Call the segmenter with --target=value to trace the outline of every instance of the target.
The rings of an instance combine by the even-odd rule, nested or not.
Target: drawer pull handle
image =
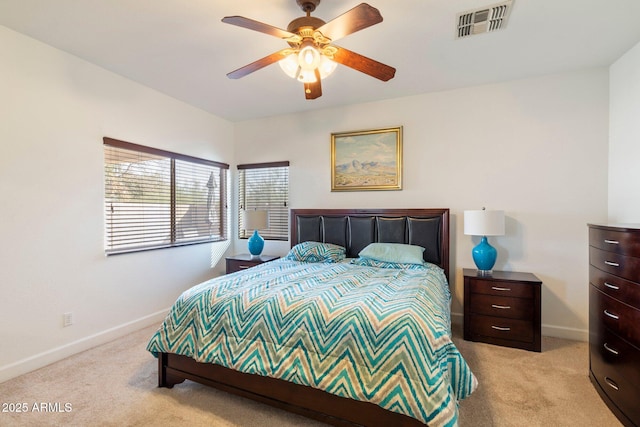
[[[619,267],[619,263],[612,262],[608,261],[604,261],[605,264],[610,266]]]
[[[605,377],[605,382],[612,388],[617,391],[618,389],[619,391],[619,386],[611,379],[609,377]]]
[[[619,316],[611,313],[607,310],[604,310],[604,314],[613,319],[618,320],[619,318]]]
[[[508,309],[512,308],[510,306],[506,306],[502,305],[492,304],[492,308],[499,309]]]
[[[612,240],[605,239],[604,242],[608,244],[617,244],[615,245],[619,244],[619,241],[613,240]]]
[[[619,355],[619,352],[616,350],[610,347],[609,347],[608,343],[604,343],[604,348],[611,353],[615,355]]]
[[[492,286],[491,290],[502,291],[511,291],[511,289],[509,288],[500,287]]]
[[[503,331],[510,331],[511,328],[509,327],[503,327],[492,325],[491,327],[496,330]]]
[[[619,287],[615,285],[611,284],[607,282],[604,282],[604,285],[609,288],[615,290],[619,290]]]
[[[247,269],[253,266],[250,265],[239,265],[238,268],[241,269]]]

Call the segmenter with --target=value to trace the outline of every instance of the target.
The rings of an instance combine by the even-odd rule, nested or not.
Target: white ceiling
[[[457,13],[494,4],[498,0],[366,0],[380,10],[385,21],[341,39],[338,45],[397,68],[396,77],[388,82],[383,82],[343,66],[323,82],[323,96],[315,100],[305,100],[302,85],[288,77],[274,64],[238,80],[227,79],[226,73],[286,47],[286,43],[272,36],[222,23],[223,16],[240,15],[285,29],[290,21],[304,14],[293,0],[0,0],[0,24],[44,42],[228,120],[235,121],[385,99],[592,67],[608,66],[640,40],[640,0],[515,0],[508,25],[504,30],[457,40],[455,28]],[[360,0],[323,0],[312,15],[328,21],[359,4]]]

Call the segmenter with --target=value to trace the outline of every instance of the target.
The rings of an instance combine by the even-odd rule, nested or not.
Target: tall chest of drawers
[[[640,426],[640,225],[607,225],[589,224],[589,279],[589,322],[590,378],[601,397],[622,423],[627,426]]]

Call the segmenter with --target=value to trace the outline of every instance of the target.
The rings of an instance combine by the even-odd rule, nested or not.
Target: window
[[[105,253],[111,254],[227,240],[227,177],[229,165],[179,154],[104,137],[105,208]]]
[[[238,176],[239,224],[238,237],[242,239],[250,237],[254,230],[244,230],[242,214],[242,210],[266,210],[268,214],[268,228],[260,231],[260,235],[267,240],[288,240],[288,207],[289,161],[238,165]]]

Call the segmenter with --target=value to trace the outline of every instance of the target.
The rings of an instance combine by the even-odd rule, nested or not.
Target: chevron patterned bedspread
[[[342,263],[309,263],[279,259],[250,269],[212,279],[185,291],[178,299],[163,323],[150,340],[147,349],[155,355],[162,352],[186,355],[200,362],[213,363],[244,372],[279,378],[320,389],[341,396],[374,403],[386,409],[413,417],[433,427],[457,425],[458,402],[472,393],[478,383],[452,341],[450,335],[450,294],[444,272],[437,266],[415,269],[374,268]]]

